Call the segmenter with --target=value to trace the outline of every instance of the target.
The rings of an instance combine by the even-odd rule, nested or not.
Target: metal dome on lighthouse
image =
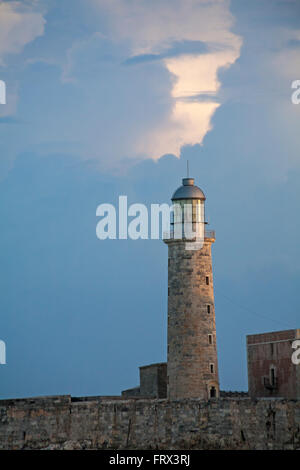
[[[171,199],[173,201],[175,201],[183,199],[199,199],[205,201],[206,198],[202,190],[198,187],[194,185],[194,178],[187,177],[182,179],[182,186],[179,187],[174,193]]]

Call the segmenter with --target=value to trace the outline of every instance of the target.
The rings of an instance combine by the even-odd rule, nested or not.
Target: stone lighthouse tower
[[[215,317],[211,247],[215,239],[214,231],[205,231],[205,196],[201,189],[194,185],[194,178],[183,178],[183,185],[176,190],[172,197],[174,208],[174,216],[171,221],[171,231],[163,240],[168,246],[168,349],[167,372],[167,391],[169,399],[190,398],[196,398],[207,399],[219,396],[218,366],[217,358]]]

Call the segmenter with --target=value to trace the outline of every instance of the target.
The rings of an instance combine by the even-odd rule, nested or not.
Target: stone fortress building
[[[247,335],[247,342],[248,379],[249,393],[250,397],[283,397],[291,399],[300,399],[300,365],[294,364],[291,358],[293,350],[293,344],[298,340],[300,346],[300,330],[296,329],[259,334]]]
[[[194,178],[183,178],[183,184],[173,194],[174,213],[169,231],[163,239],[168,247],[168,349],[167,362],[140,366],[140,386],[123,391],[121,396],[72,397],[62,396],[0,400],[0,449],[300,449],[300,365],[291,361],[295,341],[300,340],[300,329],[252,335],[247,336],[247,348],[249,392],[221,392],[219,386],[211,247],[215,240],[215,231],[206,230],[205,213],[205,196],[202,190],[194,185]]]

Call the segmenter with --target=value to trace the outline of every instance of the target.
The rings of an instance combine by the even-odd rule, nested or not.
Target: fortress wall
[[[300,449],[300,400],[270,399],[228,398],[214,399],[208,402],[197,399],[187,399],[175,401],[168,401],[164,399],[128,399],[100,397],[73,399],[69,396],[55,396],[29,399],[0,400],[0,449],[160,449]]]

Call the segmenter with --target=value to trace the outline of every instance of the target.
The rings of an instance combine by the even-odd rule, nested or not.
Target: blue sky
[[[167,278],[167,248],[161,240],[100,240],[96,238],[96,207],[102,203],[117,203],[119,195],[127,194],[129,204],[136,202],[147,204],[169,202],[173,191],[179,186],[189,159],[190,172],[207,196],[206,207],[211,228],[217,230],[213,254],[218,350],[221,389],[247,390],[245,334],[299,327],[299,182],[300,106],[291,103],[291,82],[300,78],[300,2],[289,0],[218,1],[183,0],[140,0],[0,1],[0,77],[7,85],[7,105],[0,104],[0,187],[1,249],[0,274],[1,296],[0,337],[7,345],[7,364],[0,366],[0,398],[52,394],[93,395],[115,394],[138,383],[138,366],[166,360]]]

